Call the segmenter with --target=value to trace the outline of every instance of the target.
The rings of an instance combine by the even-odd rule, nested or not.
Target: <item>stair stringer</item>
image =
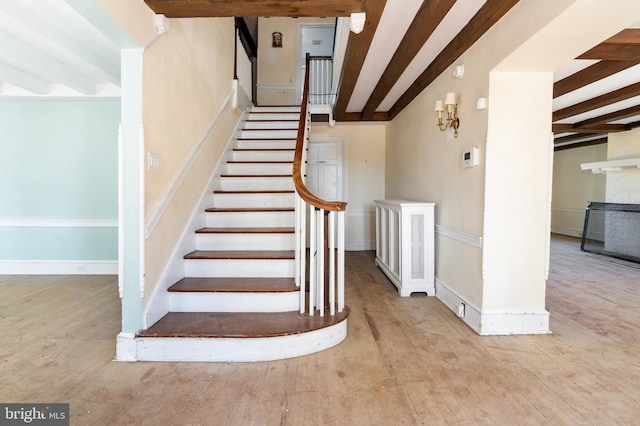
[[[220,176],[226,162],[232,158],[234,148],[239,134],[250,111],[245,111],[239,120],[227,143],[226,147],[212,171],[208,183],[199,198],[199,202],[194,206],[189,219],[174,247],[168,262],[161,274],[157,284],[148,300],[143,307],[143,328],[145,329],[155,323],[170,311],[170,296],[167,290],[174,283],[185,276],[184,254],[196,250],[196,236],[195,231],[206,226],[206,216],[205,209],[211,205],[211,195],[215,189],[219,189]]]

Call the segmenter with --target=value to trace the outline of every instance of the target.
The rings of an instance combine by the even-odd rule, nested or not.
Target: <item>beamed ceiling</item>
[[[520,0],[487,1],[483,0],[324,0],[257,1],[252,0],[145,0],[155,12],[171,17],[216,16],[276,16],[305,17],[349,16],[353,12],[366,12],[366,25],[360,34],[350,33],[334,114],[337,121],[391,120],[442,73],[454,65],[456,60]],[[604,143],[609,132],[625,131],[640,126],[640,26],[623,31],[589,50],[557,71],[554,76],[553,127],[557,148],[590,144]]]
[[[179,17],[283,16],[296,17],[348,17],[353,12],[366,12],[366,22],[363,32],[349,36],[334,115],[338,121],[391,120],[442,73],[452,68],[460,56],[516,4],[517,0],[241,0],[145,0],[153,10],[170,18]],[[40,0],[36,2],[0,2],[0,96],[28,95],[41,96],[115,96],[119,95],[120,73],[119,49],[63,0]],[[594,47],[555,72],[552,122],[558,148],[604,142],[608,133],[627,130],[640,126],[640,22]]]

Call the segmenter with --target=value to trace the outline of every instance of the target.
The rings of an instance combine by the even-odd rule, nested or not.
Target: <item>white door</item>
[[[300,101],[302,94],[302,87],[306,70],[306,54],[308,53],[312,56],[327,56],[332,57],[333,55],[335,28],[335,24],[299,24],[299,46],[298,67],[299,73],[297,89],[298,98]]]
[[[343,165],[343,148],[344,144],[342,140],[337,141],[315,142],[312,139],[309,144],[309,148],[307,160],[307,175],[306,186],[313,194],[327,201],[345,201]]]

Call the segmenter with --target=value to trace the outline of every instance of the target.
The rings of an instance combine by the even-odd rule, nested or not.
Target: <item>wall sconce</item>
[[[436,100],[434,111],[438,114],[438,120],[437,125],[440,130],[444,131],[448,128],[452,128],[454,131],[454,137],[458,138],[458,130],[460,122],[457,111],[457,105],[455,95],[454,93],[447,93],[443,104],[442,100]],[[446,122],[443,122],[443,117],[444,107],[446,107],[447,113]]]

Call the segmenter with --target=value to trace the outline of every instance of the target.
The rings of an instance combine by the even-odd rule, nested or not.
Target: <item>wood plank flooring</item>
[[[372,252],[348,252],[346,259],[347,303],[351,309],[348,338],[335,348],[304,357],[280,361],[243,364],[209,363],[113,363],[116,336],[120,329],[120,304],[115,277],[59,276],[0,276],[0,402],[70,402],[72,425],[430,425],[434,424],[525,425],[590,425],[637,424],[640,417],[640,265],[579,251],[579,240],[554,237],[547,301],[553,335],[479,337],[436,299],[421,295],[401,299],[393,286],[374,265]]]

